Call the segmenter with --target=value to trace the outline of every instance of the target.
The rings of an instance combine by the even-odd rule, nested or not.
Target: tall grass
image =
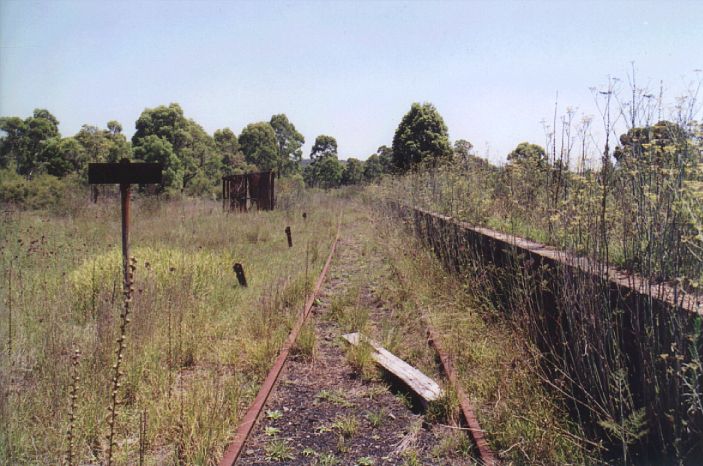
[[[157,463],[210,464],[217,460],[303,305],[305,289],[311,289],[304,272],[308,268],[310,282],[316,275],[335,231],[336,201],[297,192],[281,192],[285,208],[270,213],[224,214],[217,202],[139,198],[133,205],[132,248],[136,270],[129,314],[120,316],[121,274],[118,203],[109,197],[96,204],[83,203],[70,216],[41,211],[16,211],[8,214],[0,226],[2,278],[13,287],[0,286],[1,300],[12,305],[12,345],[10,349],[9,305],[0,312],[0,338],[5,347],[0,362],[0,425],[0,464],[53,463],[70,451],[71,462]],[[249,288],[240,288],[232,271],[232,263],[241,261],[247,274]],[[296,246],[288,248],[284,228],[291,225]],[[115,409],[110,411],[113,425],[105,415],[114,393]],[[81,348],[81,360],[72,359],[73,348]],[[305,244],[313,251],[306,263]],[[114,353],[118,340],[123,351]],[[307,222],[300,214],[307,211]]]
[[[703,407],[700,403],[703,383],[701,319],[677,304],[662,310],[657,300],[618,295],[607,280],[598,278],[617,267],[637,273],[645,280],[630,282],[647,296],[669,290],[678,304],[686,295],[695,296],[703,285],[703,216],[703,130],[695,118],[700,109],[696,91],[673,106],[667,121],[662,118],[645,90],[634,88],[629,100],[612,83],[596,92],[606,137],[602,152],[592,143],[591,119],[576,123],[570,111],[546,132],[546,157],[517,159],[500,168],[474,157],[437,168],[391,179],[371,191],[374,195],[556,246],[596,261],[582,261],[594,274],[552,269],[532,256],[510,251],[487,253],[485,248],[443,220],[415,215],[413,227],[452,270],[465,275],[485,301],[500,306],[511,322],[539,346],[545,384],[571,400],[572,413],[592,440],[603,440],[609,448],[608,456],[628,464],[654,454],[663,461],[689,461],[702,453]]]
[[[392,279],[380,280],[381,295],[393,309],[392,318],[397,322],[392,331],[403,333],[410,326],[420,325],[420,312],[431,321],[458,374],[461,385],[471,400],[490,446],[506,464],[580,464],[599,457],[599,450],[589,445],[577,423],[569,419],[561,395],[553,396],[539,381],[539,361],[533,357],[533,343],[497,318],[496,306],[486,301],[482,288],[484,284],[466,275],[457,277],[442,269],[442,263],[423,250],[421,241],[407,237],[408,231],[398,227],[397,213],[383,209],[378,216],[375,236],[384,240],[378,253],[386,257]],[[429,359],[418,354],[418,347],[430,348],[425,339],[405,335],[397,350],[414,365],[430,375],[437,364],[436,354],[430,350]],[[459,409],[450,390],[449,398],[430,408],[429,416],[437,415],[437,408],[446,417],[452,418],[452,409]],[[425,328],[416,332],[424,336]]]

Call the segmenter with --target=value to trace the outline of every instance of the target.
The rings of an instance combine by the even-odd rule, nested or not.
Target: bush
[[[55,212],[74,212],[83,196],[87,199],[87,194],[75,175],[60,179],[52,175],[44,174],[29,180],[17,174],[11,169],[0,170],[0,204],[7,206],[15,206],[22,209],[34,210],[45,209]]]
[[[305,193],[305,184],[302,175],[298,174],[291,175],[293,176],[280,178],[276,180],[276,200],[277,208],[287,210],[291,208],[296,204],[300,202]]]
[[[218,189],[219,187],[219,183],[215,184],[203,173],[199,173],[194,179],[190,181],[184,190],[186,195],[197,197],[204,197],[212,200],[216,200],[221,195]]]

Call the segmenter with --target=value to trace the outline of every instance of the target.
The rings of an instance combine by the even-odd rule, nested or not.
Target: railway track
[[[366,253],[353,231],[354,227],[351,221],[342,238],[338,232],[313,293],[307,300],[305,308],[238,429],[219,465],[284,463],[289,464],[442,464],[475,464],[477,460],[485,464],[497,464],[496,457],[489,448],[466,396],[458,385],[450,360],[428,321],[422,315],[423,329],[412,336],[417,341],[428,341],[432,346],[426,348],[426,359],[434,361],[438,355],[447,376],[437,375],[458,394],[463,419],[460,426],[447,426],[436,422],[430,423],[412,403],[412,398],[378,380],[364,380],[347,362],[339,338],[344,331],[359,330],[348,327],[339,318],[339,298],[349,294],[356,295],[355,312],[368,312],[368,326],[383,326],[389,312],[371,290],[372,278],[361,284],[354,281],[370,274],[358,264],[369,261],[369,257],[359,260]],[[312,362],[289,356],[302,327],[310,316],[314,321],[318,353]],[[450,459],[441,456],[447,439],[465,446],[467,455]],[[332,268],[331,278],[325,282]]]
[[[255,398],[245,415],[236,432],[233,440],[219,464],[222,466],[235,464],[242,451],[242,449],[276,382],[292,348],[299,334],[309,315],[318,294],[327,274],[339,240],[341,224],[340,218],[335,237],[332,243],[329,254],[313,290],[306,300],[304,308],[289,335]]]

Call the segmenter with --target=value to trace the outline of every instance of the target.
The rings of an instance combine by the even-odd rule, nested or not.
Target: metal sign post
[[[129,234],[130,212],[130,198],[131,184],[162,184],[162,165],[157,163],[130,163],[129,159],[123,159],[118,163],[90,163],[88,169],[88,177],[90,185],[101,184],[119,184],[121,196],[121,217],[122,239],[123,271],[125,288],[129,288]]]

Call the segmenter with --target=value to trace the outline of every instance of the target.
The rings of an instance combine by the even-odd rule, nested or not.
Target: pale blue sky
[[[658,90],[660,78],[671,97],[684,91],[686,83],[695,77],[694,69],[703,68],[703,1],[687,2],[349,2],[267,2],[25,1],[0,0],[0,115],[28,116],[36,106],[47,108],[58,117],[62,135],[72,135],[85,123],[103,126],[110,118],[119,120],[130,137],[142,109],[176,101],[209,132],[228,126],[238,134],[247,123],[269,119],[272,114],[284,112],[306,137],[306,158],[315,135],[328,134],[337,137],[341,157],[367,158],[379,145],[391,143],[395,128],[413,101],[434,103],[446,121],[452,139],[469,139],[484,156],[488,144],[492,161],[499,161],[520,141],[544,142],[540,120],[551,117],[557,90],[561,107],[579,107],[579,113],[596,114],[589,87],[606,83],[609,74],[625,78],[633,60],[638,68],[638,81]]]

